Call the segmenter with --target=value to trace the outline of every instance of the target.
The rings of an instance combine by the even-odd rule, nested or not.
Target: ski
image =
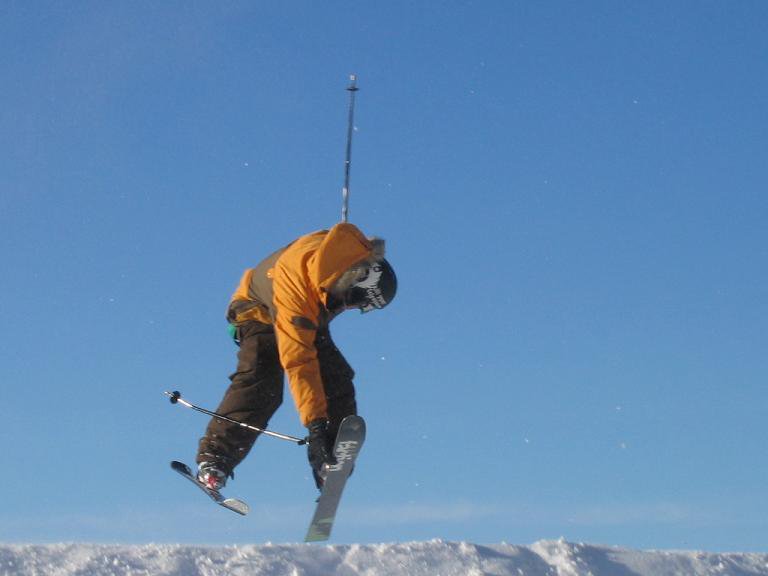
[[[337,461],[336,465],[329,467],[321,494],[317,501],[316,509],[305,538],[305,542],[315,542],[328,540],[331,532],[340,500],[348,478],[354,466],[357,457],[364,442],[366,430],[365,422],[362,417],[354,415],[344,418],[340,426],[334,446],[334,454]]]
[[[210,489],[200,482],[190,468],[184,463],[177,461],[171,461],[171,468],[194,484],[211,498],[215,502],[221,506],[239,514],[244,515],[248,514],[250,509],[247,503],[241,500],[233,498],[226,498],[218,491]]]

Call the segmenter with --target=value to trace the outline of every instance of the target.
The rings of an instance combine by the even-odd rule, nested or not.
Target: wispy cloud
[[[350,510],[349,517],[354,516],[358,524],[369,525],[385,523],[392,524],[416,524],[432,522],[462,522],[487,519],[501,515],[498,507],[485,503],[480,503],[465,501],[459,501],[448,503],[410,503],[390,505],[360,506]]]
[[[712,508],[704,508],[687,503],[668,501],[658,501],[623,503],[584,503],[574,504],[560,503],[545,507],[538,506],[534,507],[527,503],[481,502],[463,500],[446,503],[436,502],[416,502],[352,507],[345,510],[345,519],[360,526],[379,525],[383,523],[397,525],[415,525],[433,523],[467,523],[476,522],[493,523],[500,522],[507,526],[551,526],[608,527],[653,526],[683,524],[699,526],[723,524],[736,519],[744,520],[744,513]]]
[[[560,519],[572,525],[593,526],[609,526],[651,524],[675,524],[692,519],[694,513],[688,506],[670,502],[655,502],[657,503],[615,504],[602,504],[565,509],[561,511]]]

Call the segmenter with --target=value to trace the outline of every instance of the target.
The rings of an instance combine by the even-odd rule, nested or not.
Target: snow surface
[[[745,576],[768,575],[768,554],[644,551],[571,543],[564,541],[541,541],[529,546],[501,544],[486,545],[437,541],[390,544],[321,546],[300,544],[278,545],[251,545],[226,547],[171,545],[98,545],[94,544],[0,545],[0,576],[142,576],[146,575],[203,576],[330,576],[378,575],[439,576],[704,576]]]

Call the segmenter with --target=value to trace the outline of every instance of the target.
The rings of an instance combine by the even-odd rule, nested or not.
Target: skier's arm
[[[291,393],[302,422],[306,426],[314,420],[327,418],[327,404],[318,361],[315,340],[320,305],[315,296],[308,293],[309,289],[302,274],[293,271],[286,267],[284,263],[278,262],[274,271],[274,302],[276,310],[275,327],[281,364],[287,373]]]

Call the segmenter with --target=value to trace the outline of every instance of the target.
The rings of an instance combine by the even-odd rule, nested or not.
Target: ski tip
[[[351,415],[346,417],[342,421],[341,426],[357,432],[361,430],[364,436],[366,429],[366,425],[365,421],[361,416],[355,415]]]
[[[248,504],[240,500],[232,498],[227,498],[220,502],[220,506],[221,505],[241,515],[245,516],[250,512],[250,508]]]
[[[182,462],[178,461],[171,461],[170,466],[175,471],[191,475],[191,469],[187,465]]]

